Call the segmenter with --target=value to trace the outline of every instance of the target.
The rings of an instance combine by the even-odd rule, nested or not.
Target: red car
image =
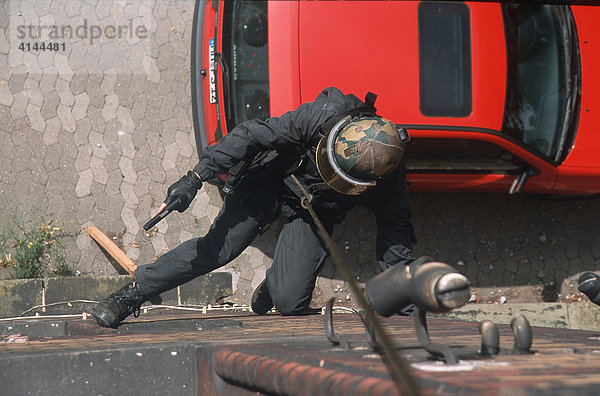
[[[407,128],[413,138],[405,153],[410,187],[414,191],[471,191],[586,194],[600,192],[600,121],[595,115],[600,77],[596,66],[600,60],[599,7],[512,3],[377,1],[284,1],[255,2],[213,0],[196,3],[192,51],[192,90],[195,129],[199,152],[213,144],[236,125],[248,119],[277,116],[315,98],[324,87],[334,86],[363,98],[368,91],[378,94],[378,113]]]

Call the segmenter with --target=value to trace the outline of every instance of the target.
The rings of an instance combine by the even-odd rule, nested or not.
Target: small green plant
[[[0,266],[12,269],[13,277],[18,279],[31,278],[42,278],[48,271],[58,276],[68,276],[73,275],[73,271],[66,262],[64,254],[64,247],[60,240],[62,229],[57,225],[55,220],[46,220],[42,218],[40,222],[30,227],[25,227],[17,216],[13,214],[11,223],[6,225],[0,236]]]

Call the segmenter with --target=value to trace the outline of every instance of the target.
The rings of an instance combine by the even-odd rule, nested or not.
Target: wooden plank
[[[135,270],[137,269],[137,265],[113,242],[100,230],[94,226],[89,226],[87,229],[88,234],[100,245],[107,251],[109,255],[115,259],[135,280]]]

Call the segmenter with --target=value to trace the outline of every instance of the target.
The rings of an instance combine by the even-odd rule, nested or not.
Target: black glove
[[[189,207],[197,192],[202,186],[202,179],[193,171],[188,171],[181,179],[170,186],[167,191],[167,197],[164,202],[167,205],[176,199],[180,199],[180,204],[175,207],[176,211],[183,212]]]

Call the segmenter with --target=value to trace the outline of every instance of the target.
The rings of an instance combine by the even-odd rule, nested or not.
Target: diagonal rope
[[[403,394],[404,389],[408,395],[419,395],[420,391],[410,374],[407,363],[395,350],[390,338],[379,323],[374,314],[374,309],[360,289],[348,267],[345,263],[340,252],[332,238],[328,234],[312,207],[312,195],[307,192],[295,176],[291,174],[291,177],[298,186],[302,192],[301,204],[303,208],[307,210],[313,219],[327,247],[336,266],[343,274],[359,304],[365,313],[365,320],[367,325],[374,330],[376,338],[381,345],[383,350],[381,352],[383,360],[400,393]]]

